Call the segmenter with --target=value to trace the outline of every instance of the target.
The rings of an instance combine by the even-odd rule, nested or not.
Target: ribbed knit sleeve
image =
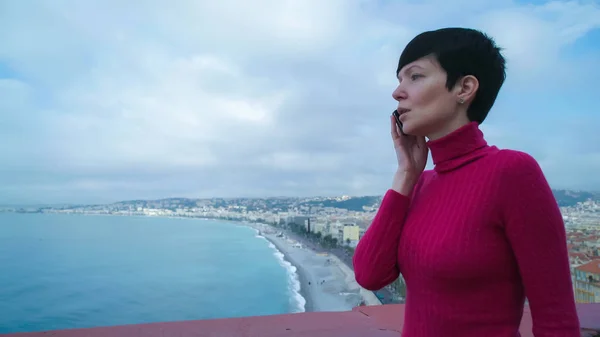
[[[399,269],[397,264],[398,254],[398,247],[403,224],[409,207],[410,198],[395,191],[390,189],[385,193],[378,211],[371,224],[357,245],[353,258],[353,263],[356,280],[359,285],[368,290],[378,290],[394,281],[399,275]]]
[[[571,278],[564,223],[557,203],[538,163],[529,155],[518,151],[504,150],[499,154],[505,157],[506,169],[504,177],[501,196],[503,205],[502,210],[506,234],[516,258],[531,311],[533,323],[533,333],[535,337],[580,337],[580,328],[575,303]]]

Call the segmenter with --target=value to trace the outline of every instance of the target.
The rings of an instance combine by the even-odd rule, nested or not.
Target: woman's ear
[[[464,103],[470,103],[475,97],[477,91],[479,87],[479,83],[476,77],[471,75],[468,75],[463,77],[458,81],[457,86],[457,98],[459,102]]]

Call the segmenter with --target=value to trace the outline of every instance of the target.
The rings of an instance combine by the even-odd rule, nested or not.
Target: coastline
[[[299,289],[299,293],[303,298],[305,302],[304,307],[304,312],[310,312],[314,311],[314,305],[313,301],[311,297],[307,292],[306,286],[302,286],[308,284],[307,273],[304,269],[301,264],[294,260],[290,255],[285,253],[286,249],[282,247],[281,243],[274,240],[268,235],[261,233],[261,236],[265,238],[269,242],[275,246],[276,250],[282,254],[285,261],[289,262],[296,270],[295,272],[298,277],[300,287]]]
[[[356,283],[353,271],[336,257],[325,252],[319,252],[309,248],[294,240],[287,237],[278,228],[265,224],[243,222],[241,224],[257,230],[260,235],[273,245],[275,249],[281,253],[286,261],[295,267],[300,285],[299,294],[305,299],[305,312],[342,311],[348,311],[363,303],[367,305],[377,305],[382,304],[373,293],[363,289]]]

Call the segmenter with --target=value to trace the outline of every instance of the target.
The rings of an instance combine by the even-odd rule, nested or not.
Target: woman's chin
[[[403,133],[407,135],[416,136],[421,136],[421,132],[419,132],[419,128],[411,123],[404,123],[402,129]]]

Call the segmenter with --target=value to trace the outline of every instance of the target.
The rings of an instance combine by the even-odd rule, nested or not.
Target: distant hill
[[[379,205],[382,197],[376,196],[363,196],[361,197],[352,197],[346,200],[341,200],[329,199],[317,201],[309,201],[301,203],[307,205],[311,205],[325,207],[331,207],[350,210],[351,211],[364,211],[363,207],[371,207]]]
[[[212,207],[235,207],[240,206],[249,211],[263,210],[276,211],[288,211],[297,207],[308,207],[312,206],[329,207],[354,211],[374,210],[378,208],[383,196],[355,196],[343,199],[334,197],[301,198],[295,197],[267,198],[216,198],[206,199],[184,198],[171,198],[155,200],[136,200],[122,201],[107,205],[75,205],[63,206],[57,205],[41,207],[31,206],[18,207],[14,206],[0,207],[0,212],[12,209],[22,209],[26,211],[30,209],[37,210],[45,208],[68,209],[82,207],[89,207],[102,208],[106,206],[112,209],[160,208],[174,210],[182,208],[207,206]],[[600,202],[600,192],[561,190],[551,190],[559,206],[564,207],[573,206],[580,202],[591,200]]]
[[[589,192],[583,191],[561,190],[552,190],[553,193],[560,207],[561,206],[575,206],[578,202],[582,202],[586,201],[590,199],[596,201],[600,201],[600,193]]]
[[[328,199],[324,200],[303,202],[304,205],[312,205],[326,207],[332,207],[354,211],[363,211],[363,207],[376,207],[380,204],[382,197],[380,196],[363,196],[361,197],[352,197],[346,200],[340,201],[333,199]],[[589,200],[600,201],[600,193],[582,191],[562,190],[552,190],[554,196],[559,206],[563,207],[576,205],[579,202],[583,202]]]

